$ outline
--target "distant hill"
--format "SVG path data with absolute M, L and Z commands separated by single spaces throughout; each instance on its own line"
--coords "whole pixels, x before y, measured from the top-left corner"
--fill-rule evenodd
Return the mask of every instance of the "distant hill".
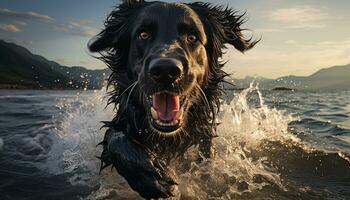
M 263 77 L 259 77 L 247 76 L 245 78 L 241 79 L 235 79 L 233 74 L 233 76 L 226 77 L 226 81 L 229 83 L 224 83 L 223 86 L 225 90 L 241 90 L 249 87 L 251 83 L 259 83 L 260 86 L 263 83 L 273 81 L 273 79 L 268 79 Z
M 267 89 L 281 88 L 285 88 L 309 90 L 350 90 L 350 64 L 343 66 L 336 66 L 322 69 L 309 76 L 286 76 L 275 79 L 268 79 L 261 77 L 254 78 L 252 77 L 247 77 L 244 79 L 233 79 L 233 84 L 234 82 L 236 88 L 244 88 L 249 87 L 250 82 L 254 81 L 259 84 L 260 88 Z
M 0 40 L 0 88 L 40 89 L 80 89 L 84 88 L 91 89 L 97 89 L 101 88 L 104 81 L 110 73 L 110 69 L 96 70 L 89 70 L 83 67 L 76 66 L 72 67 L 63 66 L 53 61 L 48 60 L 41 56 L 32 54 L 29 50 L 18 45 Z M 350 64 L 343 66 L 336 66 L 322 69 L 309 76 L 286 76 L 275 79 L 269 79 L 262 77 L 247 77 L 244 79 L 233 79 L 227 81 L 232 82 L 235 86 L 224 84 L 225 89 L 238 89 L 247 88 L 252 81 L 258 83 L 262 89 L 287 88 L 296 89 L 325 90 L 332 90 L 337 89 L 339 90 L 350 89 Z
M 63 66 L 53 61 L 48 60 L 41 56 L 32 54 L 30 51 L 25 48 L 12 43 L 10 43 L 0 40 L 0 88 L 41 89 L 80 89 L 84 88 L 91 89 L 96 89 L 101 88 L 105 79 L 110 73 L 109 69 L 97 70 L 89 70 L 83 67 L 71 67 Z

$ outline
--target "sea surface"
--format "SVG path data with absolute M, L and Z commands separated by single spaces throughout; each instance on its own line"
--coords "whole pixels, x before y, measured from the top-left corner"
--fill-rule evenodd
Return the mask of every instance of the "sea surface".
M 191 163 L 190 170 L 179 174 L 180 180 L 179 189 L 181 193 L 173 199 L 350 199 L 350 91 L 260 91 L 255 85 L 242 91 L 227 91 L 221 110 L 218 131 L 219 137 L 215 139 L 217 155 L 215 159 Z M 108 169 L 99 174 L 100 162 L 94 157 L 100 154 L 101 149 L 95 145 L 103 138 L 104 129 L 100 129 L 102 121 L 110 120 L 114 115 L 113 106 L 106 107 L 105 90 L 97 91 L 58 91 L 0 90 L 0 200 L 81 199 L 141 199 L 138 195 L 130 189 L 125 181 L 113 170 Z M 191 157 L 190 150 L 187 157 Z

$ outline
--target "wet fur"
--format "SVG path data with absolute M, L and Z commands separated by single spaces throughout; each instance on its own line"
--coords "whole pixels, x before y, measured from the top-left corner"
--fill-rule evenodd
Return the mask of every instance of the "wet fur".
M 204 26 L 206 35 L 208 39 L 205 49 L 208 56 L 208 68 L 202 84 L 197 84 L 191 93 L 192 105 L 188 111 L 187 122 L 196 122 L 197 127 L 185 125 L 179 133 L 172 137 L 163 137 L 148 128 L 145 110 L 144 94 L 140 90 L 140 84 L 133 79 L 133 73 L 127 69 L 130 39 L 129 34 L 134 17 L 139 11 L 155 2 L 129 0 L 123 2 L 114 10 L 110 13 L 106 21 L 104 30 L 91 41 L 88 48 L 93 52 L 99 52 L 101 55 L 100 59 L 104 61 L 112 71 L 107 84 L 111 89 L 109 103 L 114 105 L 118 108 L 115 117 L 109 122 L 104 123 L 108 129 L 102 142 L 103 150 L 101 157 L 101 170 L 110 165 L 114 166 L 117 170 L 128 182 L 130 186 L 145 198 L 166 198 L 174 195 L 177 182 L 176 175 L 165 163 L 169 163 L 171 159 L 179 157 L 190 147 L 194 145 L 199 145 L 199 149 L 205 157 L 210 157 L 212 153 L 212 140 L 216 135 L 215 131 L 216 127 L 215 119 L 220 107 L 220 98 L 223 92 L 221 84 L 227 75 L 221 68 L 225 65 L 218 61 L 226 44 L 231 44 L 238 50 L 243 52 L 253 47 L 258 42 L 243 38 L 240 27 L 245 21 L 244 16 L 229 8 L 214 6 L 208 3 L 199 2 L 187 4 L 199 17 Z M 144 182 L 140 183 L 140 177 L 144 178 Z

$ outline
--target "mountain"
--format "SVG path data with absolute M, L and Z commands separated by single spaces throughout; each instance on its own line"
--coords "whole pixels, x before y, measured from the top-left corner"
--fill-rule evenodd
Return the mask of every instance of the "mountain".
M 310 89 L 350 89 L 350 64 L 343 66 L 337 66 L 320 70 L 307 78 L 305 85 Z
M 268 83 L 274 80 L 272 79 L 268 79 L 263 77 L 257 76 L 259 77 L 247 76 L 243 79 L 235 79 L 231 77 L 231 79 L 229 78 L 231 80 L 226 80 L 229 82 L 233 84 L 234 85 L 224 84 L 224 88 L 227 89 L 241 89 L 249 87 L 250 84 L 254 82 L 255 83 L 259 83 L 259 85 Z
M 63 66 L 53 61 L 48 60 L 41 56 L 32 54 L 30 51 L 25 48 L 18 45 L 0 40 L 0 88 L 10 88 L 33 89 L 95 89 L 101 88 L 104 81 L 110 72 L 108 69 L 98 70 L 89 70 L 83 67 L 71 67 Z
M 63 66 L 53 61 L 48 60 L 41 56 L 32 54 L 30 51 L 23 47 L 0 40 L 0 88 L 46 89 L 97 89 L 102 87 L 104 81 L 110 73 L 110 69 L 96 70 L 89 70 L 83 67 L 76 66 L 72 67 Z M 286 76 L 275 79 L 269 79 L 262 77 L 247 77 L 243 79 L 231 79 L 226 81 L 231 82 L 235 85 L 224 84 L 225 89 L 232 89 L 247 88 L 251 82 L 259 83 L 260 88 L 265 89 L 284 88 L 318 90 L 332 90 L 337 89 L 339 90 L 350 89 L 350 64 L 343 66 L 336 66 L 322 69 L 309 76 Z
M 342 66 L 335 66 L 321 69 L 313 74 L 309 76 L 286 76 L 275 79 L 269 79 L 261 77 L 256 78 L 248 77 L 241 79 L 232 79 L 237 88 L 244 88 L 249 87 L 249 84 L 253 81 L 259 84 L 260 88 L 264 89 L 285 88 L 299 89 L 310 90 L 350 90 L 350 64 Z

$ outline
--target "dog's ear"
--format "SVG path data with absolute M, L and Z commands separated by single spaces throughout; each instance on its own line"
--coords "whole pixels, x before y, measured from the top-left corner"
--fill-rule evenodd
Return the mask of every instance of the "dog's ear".
M 101 32 L 96 36 L 90 40 L 88 44 L 88 48 L 90 51 L 91 52 L 99 52 L 104 50 L 111 46 L 111 42 L 113 38 L 113 36 L 112 35 L 105 32 L 105 30 L 104 30 Z
M 88 44 L 88 49 L 92 52 L 99 52 L 108 50 L 117 46 L 120 41 L 125 42 L 125 34 L 128 30 L 129 26 L 133 20 L 133 16 L 137 13 L 138 9 L 147 3 L 143 0 L 122 0 L 121 4 L 114 10 L 109 14 L 105 23 L 105 28 L 97 35 L 90 40 Z
M 233 45 L 239 51 L 243 52 L 252 48 L 255 44 L 259 42 L 259 40 L 254 40 L 251 38 L 247 39 L 243 37 L 241 26 L 246 20 L 245 13 L 240 15 L 234 10 L 228 7 L 214 6 L 208 3 L 197 2 L 188 4 L 203 20 L 207 30 L 213 34 L 213 37 L 216 37 L 220 42 L 223 46 L 226 43 Z

